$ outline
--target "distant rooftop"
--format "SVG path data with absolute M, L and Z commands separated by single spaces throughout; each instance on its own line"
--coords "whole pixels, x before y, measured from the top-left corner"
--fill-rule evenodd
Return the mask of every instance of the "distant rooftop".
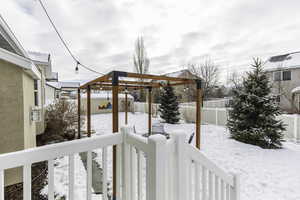
M 184 77 L 187 75 L 185 74 L 189 74 L 191 75 L 195 78 L 200 78 L 190 72 L 191 71 L 187 69 L 183 69 L 181 70 L 172 72 L 164 74 L 165 76 L 172 77 Z
M 80 86 L 80 82 L 68 82 L 64 81 L 66 82 L 59 82 L 62 89 L 63 88 L 78 88 Z
M 70 88 L 77 88 L 81 85 L 80 84 L 79 82 L 69 82 L 65 81 L 61 82 L 62 81 L 58 82 L 52 82 L 50 81 L 46 83 L 48 85 L 57 89 Z
M 50 60 L 50 55 L 49 53 L 45 53 L 37 52 L 29 51 L 28 53 L 30 57 L 30 59 L 35 60 L 33 61 L 45 62 L 49 62 Z
M 290 53 L 274 56 L 270 57 L 266 63 L 265 66 L 266 66 L 266 70 L 269 71 L 280 69 L 281 69 L 300 68 L 300 52 L 292 52 L 294 53 Z

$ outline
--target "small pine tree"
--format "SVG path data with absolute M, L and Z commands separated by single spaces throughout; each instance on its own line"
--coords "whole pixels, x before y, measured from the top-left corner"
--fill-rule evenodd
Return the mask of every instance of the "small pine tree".
M 159 110 L 160 114 L 160 117 L 167 123 L 174 124 L 178 122 L 179 122 L 180 118 L 179 117 L 180 113 L 179 112 L 179 108 L 177 98 L 177 96 L 175 95 L 173 87 L 170 86 L 168 82 L 167 86 L 164 87 L 161 93 Z
M 285 130 L 283 122 L 275 118 L 280 114 L 280 109 L 275 97 L 271 95 L 271 86 L 265 73 L 263 71 L 261 59 L 254 59 L 254 64 L 252 63 L 253 71 L 248 73 L 246 78 L 243 81 L 242 87 L 233 90 L 233 100 L 231 105 L 232 109 L 229 113 L 229 119 L 227 125 L 232 138 L 242 142 L 259 146 L 263 148 L 267 148 L 272 149 L 277 148 L 281 148 L 282 144 L 281 143 L 283 139 L 282 131 Z

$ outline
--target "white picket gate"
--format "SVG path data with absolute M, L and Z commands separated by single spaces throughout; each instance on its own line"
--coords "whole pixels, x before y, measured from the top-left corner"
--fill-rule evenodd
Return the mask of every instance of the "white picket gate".
M 111 134 L 56 144 L 0 155 L 0 200 L 4 200 L 4 170 L 16 167 L 23 167 L 24 199 L 31 200 L 31 164 L 37 162 L 44 161 L 48 161 L 49 172 L 48 175 L 48 199 L 54 200 L 54 159 L 63 156 L 69 156 L 69 199 L 75 199 L 74 192 L 74 183 L 75 179 L 74 172 L 74 154 L 82 152 L 87 152 L 87 192 L 86 199 L 90 200 L 92 193 L 92 151 L 96 149 L 102 149 L 103 185 L 104 197 L 107 200 L 107 172 L 108 168 L 107 157 L 107 147 L 117 144 L 117 200 L 163 200 L 167 199 L 178 200 L 239 200 L 239 180 L 237 176 L 233 176 L 226 173 L 209 160 L 198 150 L 186 143 L 186 138 L 184 133 L 171 133 L 171 139 L 167 140 L 163 135 L 154 135 L 148 138 L 133 134 L 133 129 L 130 127 L 121 127 L 121 133 Z

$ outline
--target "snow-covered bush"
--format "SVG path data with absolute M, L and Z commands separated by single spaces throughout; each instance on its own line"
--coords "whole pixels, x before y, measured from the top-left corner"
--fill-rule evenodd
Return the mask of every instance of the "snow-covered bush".
M 232 109 L 229 113 L 229 119 L 227 124 L 232 138 L 242 142 L 259 146 L 263 148 L 281 148 L 281 144 L 283 136 L 281 131 L 285 130 L 283 122 L 275 118 L 280 114 L 280 109 L 275 97 L 271 95 L 271 86 L 267 77 L 263 70 L 261 60 L 254 58 L 253 71 L 248 73 L 246 78 L 243 81 L 242 87 L 233 90 L 233 99 L 231 105 Z
M 61 99 L 54 103 L 49 105 L 46 110 L 45 117 L 46 129 L 44 134 L 48 142 L 52 141 L 56 141 L 68 139 L 68 140 L 76 138 L 75 137 L 77 126 L 78 117 L 77 114 L 77 104 L 73 102 L 68 101 L 68 100 Z M 81 118 L 81 128 L 84 123 L 84 118 Z

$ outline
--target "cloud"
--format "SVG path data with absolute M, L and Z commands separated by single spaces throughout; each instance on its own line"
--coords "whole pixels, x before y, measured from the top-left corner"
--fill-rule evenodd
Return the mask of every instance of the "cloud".
M 121 70 L 132 70 L 132 57 L 135 39 L 143 35 L 150 60 L 150 73 L 162 73 L 182 69 L 183 65 L 189 62 L 200 62 L 208 56 L 220 64 L 223 69 L 228 71 L 237 69 L 237 65 L 248 64 L 252 57 L 257 56 L 265 58 L 274 54 L 298 50 L 300 29 L 298 25 L 300 21 L 300 15 L 298 11 L 300 4 L 299 0 L 281 1 L 273 1 L 269 3 L 259 0 L 235 0 L 221 1 L 213 0 L 209 1 L 201 0 L 178 1 L 168 0 L 137 1 L 131 0 L 53 0 L 44 2 L 57 27 L 76 56 L 82 63 L 102 72 L 106 72 L 112 69 Z M 59 72 L 59 77 L 63 80 L 74 79 L 74 73 L 75 64 L 62 45 L 37 1 L 29 0 L 11 0 L 3 2 L 0 11 L 3 16 L 23 45 L 24 49 L 51 53 L 53 61 L 53 69 Z M 96 75 L 81 68 L 78 79 L 88 79 Z

